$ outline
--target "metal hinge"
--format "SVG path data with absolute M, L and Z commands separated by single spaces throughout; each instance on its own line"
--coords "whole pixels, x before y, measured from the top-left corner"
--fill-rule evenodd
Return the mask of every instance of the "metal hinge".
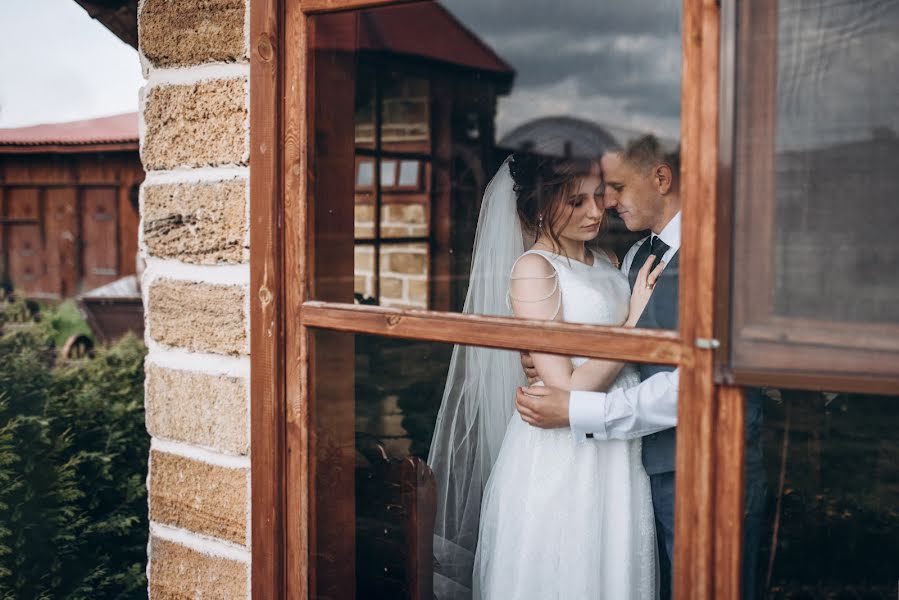
M 716 339 L 712 338 L 698 338 L 694 341 L 697 348 L 704 349 L 712 349 L 710 350 L 718 349 L 721 345 L 720 341 Z

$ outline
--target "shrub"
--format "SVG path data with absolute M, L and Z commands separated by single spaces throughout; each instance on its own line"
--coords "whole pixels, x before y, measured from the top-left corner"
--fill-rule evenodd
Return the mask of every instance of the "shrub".
M 143 408 L 143 346 L 135 337 L 127 337 L 108 349 L 101 349 L 93 359 L 57 364 L 52 318 L 5 328 L 0 337 L 0 598 L 125 598 L 146 596 L 145 562 L 148 524 L 145 483 L 149 439 L 145 431 Z M 3 308 L 21 314 L 21 307 L 12 302 Z

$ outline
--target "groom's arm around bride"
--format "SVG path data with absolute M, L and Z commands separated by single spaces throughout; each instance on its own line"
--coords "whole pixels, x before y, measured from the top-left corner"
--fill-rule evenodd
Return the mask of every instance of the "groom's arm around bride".
M 678 370 L 659 372 L 633 387 L 617 389 L 609 393 L 581 391 L 569 391 L 543 386 L 534 386 L 519 388 L 516 395 L 517 408 L 523 419 L 530 424 L 542 428 L 571 427 L 576 439 L 634 439 L 674 427 L 677 423 Z

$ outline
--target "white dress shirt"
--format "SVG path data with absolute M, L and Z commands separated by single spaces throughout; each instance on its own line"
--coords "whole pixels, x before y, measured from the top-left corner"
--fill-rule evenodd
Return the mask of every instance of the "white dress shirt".
M 592 433 L 594 439 L 631 439 L 641 437 L 676 426 L 677 409 L 678 369 L 671 372 L 657 373 L 634 387 L 618 389 L 609 393 L 582 391 L 571 391 L 569 405 L 569 422 L 576 441 L 587 440 L 586 434 Z M 663 256 L 663 261 L 669 262 L 680 249 L 680 232 L 681 215 L 679 211 L 657 236 L 670 247 Z M 651 240 L 649 236 L 637 242 L 628 252 L 622 262 L 621 270 L 627 275 L 637 251 L 642 244 Z

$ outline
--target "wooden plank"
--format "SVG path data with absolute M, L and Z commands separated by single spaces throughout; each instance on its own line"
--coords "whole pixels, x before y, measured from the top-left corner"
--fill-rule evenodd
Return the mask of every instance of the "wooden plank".
M 714 358 L 716 366 L 727 365 L 730 359 L 731 316 L 731 276 L 733 264 L 733 241 L 732 236 L 734 220 L 733 212 L 734 182 L 734 122 L 736 83 L 736 41 L 737 11 L 736 2 L 725 2 L 721 8 L 719 100 L 719 133 L 717 203 L 719 213 L 717 221 L 716 240 L 717 272 L 715 294 L 716 299 L 714 336 L 720 343 Z
M 878 377 L 868 376 L 863 378 L 842 376 L 837 374 L 822 372 L 797 373 L 772 370 L 753 370 L 741 369 L 737 371 L 721 371 L 718 378 L 719 382 L 734 385 L 760 387 L 771 387 L 801 390 L 821 390 L 835 392 L 892 395 L 899 395 L 899 377 L 891 376 Z
M 15 289 L 30 295 L 44 295 L 49 292 L 45 287 L 44 267 L 45 261 L 45 249 L 42 242 L 40 214 L 40 190 L 36 188 L 16 188 L 7 190 L 6 199 L 6 217 L 17 222 L 6 223 L 8 275 Z
M 136 267 L 136 257 L 138 250 L 138 241 L 139 215 L 132 202 L 131 197 L 133 188 L 141 183 L 144 177 L 142 172 L 126 174 L 119 191 L 119 237 L 120 271 L 121 275 L 129 275 L 135 273 Z
M 714 335 L 716 202 L 718 157 L 718 44 L 719 12 L 715 0 L 694 0 L 684 3 L 683 25 L 682 122 L 682 189 L 683 213 L 682 238 L 686 241 L 681 250 L 680 327 L 683 340 L 691 342 L 700 338 L 710 338 Z M 677 487 L 675 521 L 674 597 L 711 600 L 714 596 L 713 580 L 714 558 L 714 403 L 713 350 L 694 349 L 692 364 L 681 370 L 678 409 L 678 432 L 676 456 Z
M 741 591 L 744 477 L 745 445 L 745 396 L 743 388 L 727 386 L 718 389 L 716 407 L 715 448 L 715 482 L 714 557 L 714 598 L 739 600 Z
M 367 8 L 371 8 L 401 4 L 421 0 L 299 0 L 299 4 L 302 11 L 307 14 L 330 12 L 342 10 L 357 10 Z
M 117 238 L 117 189 L 109 187 L 101 188 L 84 188 L 80 214 L 81 224 L 81 267 L 83 275 L 79 285 L 81 291 L 87 291 L 111 282 L 119 276 L 118 265 L 119 260 Z
M 302 319 L 305 326 L 390 337 L 546 352 L 560 354 L 660 364 L 683 364 L 687 361 L 676 331 L 594 327 L 581 325 L 453 313 L 431 313 L 424 311 L 329 303 L 310 301 L 302 306 Z
M 306 299 L 309 258 L 307 229 L 308 207 L 309 140 L 313 129 L 307 99 L 311 75 L 309 71 L 307 19 L 296 2 L 287 2 L 283 22 L 284 34 L 283 87 L 284 107 L 282 137 L 283 148 L 282 167 L 283 186 L 284 260 L 284 329 L 286 428 L 286 455 L 284 468 L 286 478 L 284 567 L 286 586 L 284 597 L 294 600 L 301 600 L 312 596 L 309 591 L 309 540 L 315 529 L 310 517 L 310 509 L 312 457 L 310 451 L 310 387 L 309 364 L 310 336 L 301 324 L 300 307 Z
M 758 0 L 739 3 L 735 44 L 735 94 L 741 97 L 741 109 L 735 112 L 734 164 L 740 167 L 734 170 L 735 193 L 734 222 L 739 225 L 733 229 L 734 272 L 741 274 L 733 283 L 733 329 L 739 332 L 747 323 L 755 323 L 771 314 L 773 305 L 772 279 L 775 242 L 774 230 L 776 182 L 775 151 L 777 102 L 776 89 L 777 77 L 778 23 L 777 0 Z
M 278 221 L 284 208 L 281 202 L 283 133 L 282 129 L 283 37 L 282 23 L 283 5 L 282 0 L 254 0 L 250 5 L 250 207 L 250 256 L 251 442 L 252 550 L 251 565 L 252 597 L 256 600 L 284 598 L 286 589 L 285 562 L 286 539 L 285 518 L 286 459 L 284 437 L 284 356 L 282 299 L 283 295 L 283 248 Z
M 76 258 L 77 254 L 75 246 L 78 227 L 75 209 L 76 201 L 76 189 L 71 186 L 46 189 L 45 215 L 46 233 L 46 257 L 48 286 L 63 298 L 69 297 L 75 294 L 77 283 L 75 276 L 77 271 Z

